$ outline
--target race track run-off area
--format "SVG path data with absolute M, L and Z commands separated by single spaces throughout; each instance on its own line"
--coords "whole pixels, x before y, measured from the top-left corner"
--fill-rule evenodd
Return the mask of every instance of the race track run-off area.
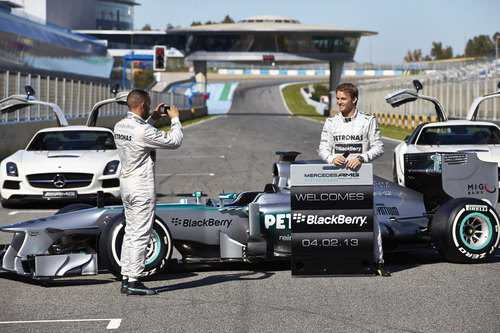
M 107 272 L 94 276 L 67 278 L 50 281 L 35 281 L 3 272 L 0 273 L 0 332 L 96 332 L 112 330 L 130 332 L 172 332 L 215 331 L 254 332 L 287 331 L 368 332 L 497 332 L 499 328 L 497 310 L 500 304 L 500 257 L 497 253 L 489 263 L 474 265 L 446 263 L 432 248 L 386 255 L 387 268 L 392 272 L 392 277 L 351 276 L 347 277 L 291 277 L 289 261 L 256 265 L 228 264 L 214 266 L 174 265 L 172 270 L 145 284 L 158 289 L 159 295 L 147 297 L 120 295 L 120 282 Z M 219 193 L 261 190 L 272 180 L 272 165 L 277 159 L 276 150 L 293 150 L 302 152 L 298 159 L 316 159 L 322 123 L 291 116 L 283 104 L 279 89 L 284 80 L 268 80 L 242 80 L 235 89 L 231 108 L 227 114 L 185 128 L 183 146 L 177 150 L 158 150 L 157 155 L 157 189 L 159 202 L 177 202 L 187 194 L 202 190 L 210 198 L 216 198 Z M 55 210 L 35 208 L 0 209 L 0 225 L 52 215 Z M 397 143 L 392 140 L 385 140 L 386 155 L 374 163 L 374 173 L 388 180 L 392 177 L 392 150 Z M 0 244 L 9 243 L 12 235 L 1 233 Z

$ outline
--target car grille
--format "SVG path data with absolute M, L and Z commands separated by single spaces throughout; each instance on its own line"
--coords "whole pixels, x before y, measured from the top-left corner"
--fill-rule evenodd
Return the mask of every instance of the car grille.
M 81 173 L 46 173 L 44 174 L 33 174 L 27 176 L 29 183 L 32 187 L 40 188 L 53 189 L 63 189 L 85 187 L 91 184 L 93 176 L 93 174 Z

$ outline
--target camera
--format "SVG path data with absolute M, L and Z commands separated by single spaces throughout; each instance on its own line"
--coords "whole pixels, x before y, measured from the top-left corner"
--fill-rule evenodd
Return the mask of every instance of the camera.
M 170 105 L 164 105 L 162 108 L 165 114 L 166 113 L 170 110 Z

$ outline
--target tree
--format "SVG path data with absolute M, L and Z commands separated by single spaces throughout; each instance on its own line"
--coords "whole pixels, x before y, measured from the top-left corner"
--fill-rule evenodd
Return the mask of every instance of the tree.
M 404 61 L 407 62 L 415 62 L 422 61 L 422 53 L 421 49 L 417 49 L 412 51 L 410 50 L 408 50 L 407 54 L 404 58 Z
M 213 21 L 209 20 L 205 22 L 205 25 L 209 25 L 216 24 L 216 22 L 211 22 Z
M 167 23 L 166 28 L 168 30 L 170 30 L 174 28 L 174 27 L 171 23 Z
M 141 30 L 144 31 L 151 31 L 152 29 L 150 25 L 151 24 L 146 24 L 146 26 L 145 24 Z
M 234 20 L 228 15 L 227 14 L 221 23 L 223 24 L 234 23 Z
M 431 51 L 430 53 L 434 60 L 438 60 L 449 59 L 453 57 L 453 53 L 452 48 L 448 45 L 444 50 L 441 42 L 433 42 L 432 45 Z
M 488 35 L 481 35 L 473 37 L 473 39 L 469 39 L 466 45 L 465 54 L 468 57 L 478 57 L 483 56 L 495 50 L 495 39 L 499 34 L 497 31 L 493 36 L 493 42 Z
M 202 25 L 201 21 L 193 21 L 191 24 L 191 26 L 201 26 Z

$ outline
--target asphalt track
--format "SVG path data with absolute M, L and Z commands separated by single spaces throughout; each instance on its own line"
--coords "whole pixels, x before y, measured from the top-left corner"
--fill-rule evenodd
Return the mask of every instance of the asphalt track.
M 126 332 L 161 332 L 226 331 L 246 332 L 289 331 L 367 332 L 498 332 L 500 258 L 498 254 L 490 263 L 478 265 L 463 265 L 447 263 L 433 250 L 422 250 L 385 256 L 393 277 L 323 277 L 291 278 L 288 262 L 269 263 L 257 265 L 175 266 L 173 272 L 164 274 L 158 279 L 148 282 L 149 286 L 159 288 L 160 294 L 152 297 L 127 297 L 119 293 L 119 282 L 106 272 L 97 276 L 59 279 L 51 282 L 36 282 L 6 273 L 0 273 L 0 332 L 98 332 L 114 329 Z M 303 152 L 300 158 L 315 159 L 322 124 L 289 115 L 278 92 L 279 80 L 244 80 L 238 86 L 229 114 L 185 128 L 185 138 L 182 148 L 174 151 L 158 151 L 157 182 L 160 202 L 173 202 L 188 194 L 201 189 L 211 198 L 222 192 L 262 189 L 271 179 L 271 166 L 276 159 L 275 150 L 294 150 Z M 7 224 L 55 213 L 55 208 L 32 207 L 20 209 L 0 209 L 0 224 Z M 391 151 L 396 143 L 386 140 L 386 155 L 375 163 L 375 174 L 391 179 Z M 10 234 L 0 234 L 0 243 L 10 242 Z

